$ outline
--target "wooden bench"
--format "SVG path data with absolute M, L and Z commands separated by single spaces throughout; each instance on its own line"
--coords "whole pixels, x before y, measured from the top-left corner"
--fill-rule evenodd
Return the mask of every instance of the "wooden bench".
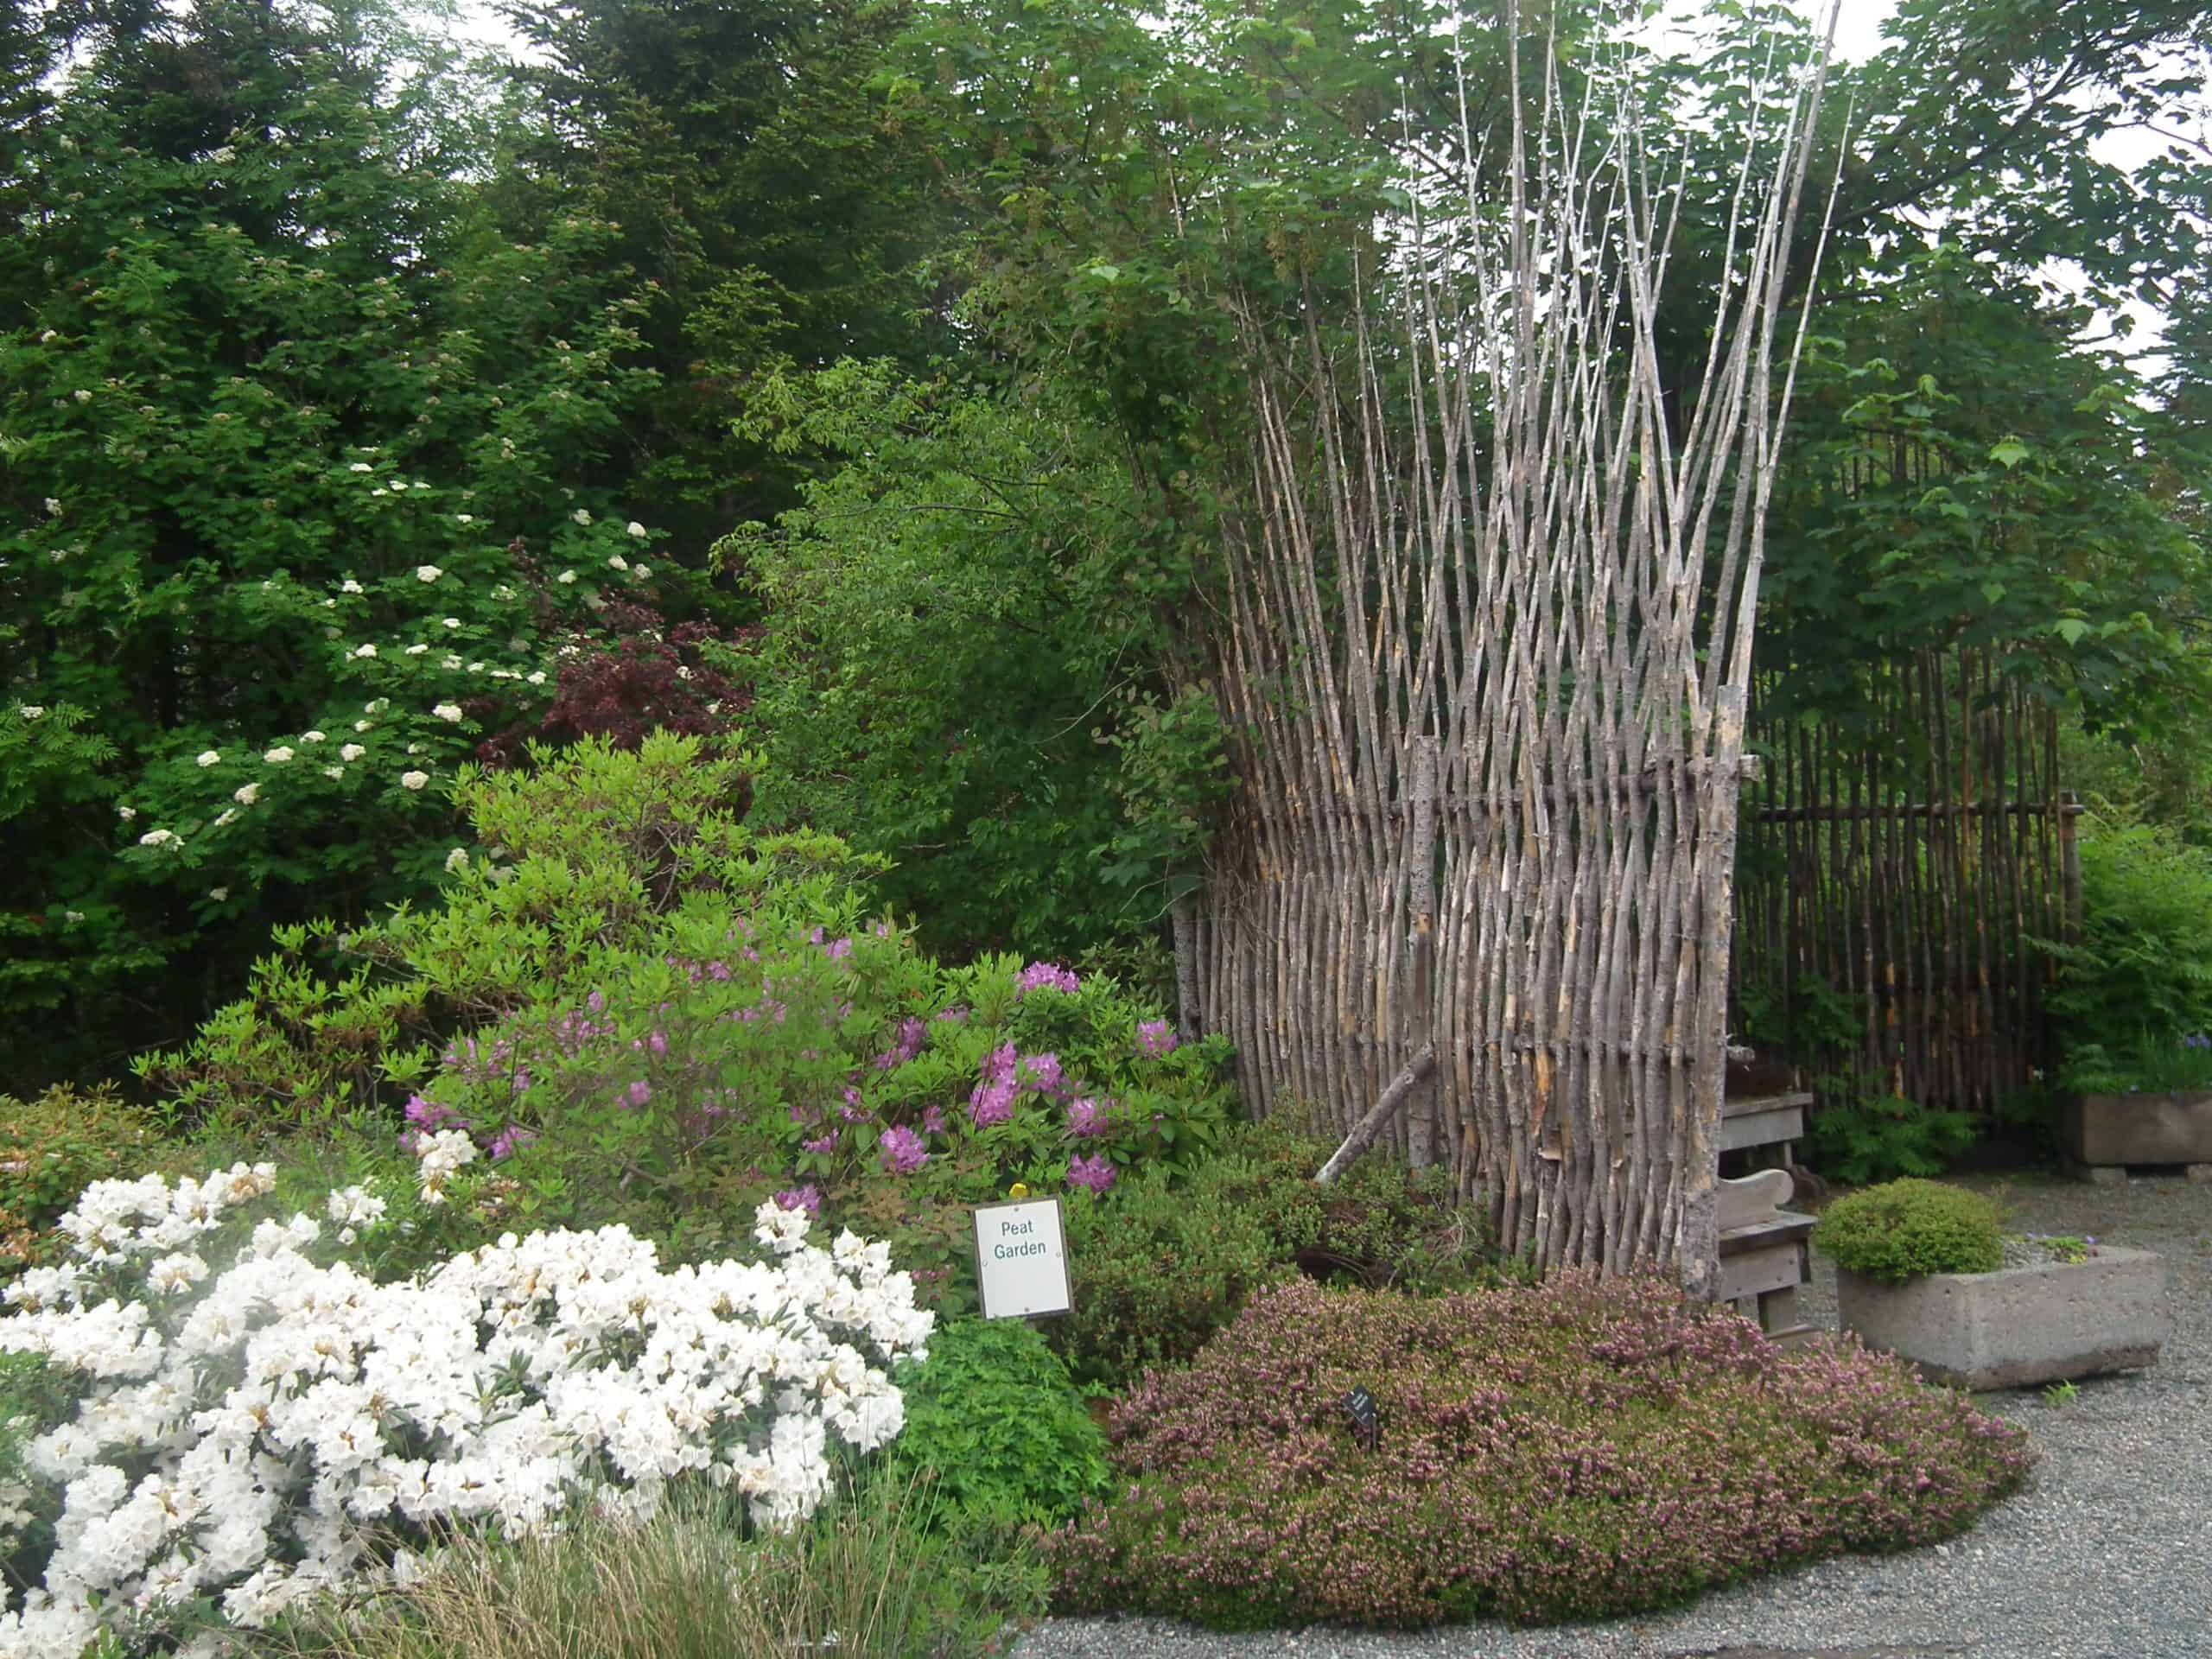
M 1719 1181 L 1719 1300 L 1733 1303 L 1746 1317 L 1755 1319 L 1771 1340 L 1787 1344 L 1804 1340 L 1815 1329 L 1800 1318 L 1796 1292 L 1809 1278 L 1808 1239 L 1815 1218 L 1784 1208 L 1794 1192 L 1794 1181 L 1785 1169 L 1767 1169 L 1743 1178 Z
M 1806 1115 L 1815 1098 L 1810 1092 L 1795 1091 L 1723 1096 L 1719 1144 L 1721 1151 L 1749 1153 L 1755 1162 L 1777 1161 L 1784 1167 L 1794 1162 L 1794 1142 L 1805 1134 Z

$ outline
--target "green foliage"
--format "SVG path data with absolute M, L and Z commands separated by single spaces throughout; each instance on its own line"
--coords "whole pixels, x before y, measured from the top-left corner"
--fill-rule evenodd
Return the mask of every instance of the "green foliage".
M 313 1605 L 254 1640 L 245 1651 L 273 1659 L 563 1659 L 583 1652 L 600 1659 L 786 1659 L 790 1654 L 829 1649 L 864 1659 L 966 1659 L 996 1650 L 1001 1622 L 1042 1611 L 1044 1580 L 1025 1544 L 949 1528 L 926 1486 L 877 1479 L 832 1500 L 811 1523 L 786 1536 L 749 1535 L 736 1500 L 680 1488 L 654 1519 L 639 1527 L 584 1512 L 555 1535 L 510 1545 L 486 1534 L 457 1538 L 415 1586 L 360 1607 Z
M 1908 1178 L 1862 1190 L 1838 1199 L 1821 1216 L 1812 1242 L 1843 1269 L 1896 1284 L 1928 1273 L 1991 1273 L 2002 1266 L 2002 1232 L 1998 1208 L 1991 1200 L 1964 1188 Z
M 1446 1170 L 1416 1171 L 1371 1154 L 1326 1189 L 1312 1180 L 1335 1146 L 1273 1122 L 1238 1127 L 1219 1151 L 1177 1183 L 1169 1171 L 1150 1171 L 1116 1187 L 1111 1208 L 1076 1202 L 1067 1216 L 1075 1311 L 1052 1332 L 1077 1379 L 1093 1390 L 1116 1393 L 1133 1386 L 1146 1370 L 1184 1365 L 1238 1313 L 1255 1289 L 1298 1272 L 1321 1280 L 1433 1294 L 1496 1281 L 1499 1271 L 1479 1215 L 1458 1201 Z
M 454 843 L 446 784 L 479 736 L 541 709 L 550 695 L 551 641 L 589 623 L 603 594 L 647 586 L 652 531 L 626 532 L 626 481 L 605 465 L 655 378 L 636 362 L 641 302 L 609 255 L 610 226 L 582 212 L 556 215 L 533 240 L 505 234 L 477 163 L 498 149 L 499 103 L 372 0 L 345 0 L 334 10 L 201 0 L 188 8 L 130 13 L 91 35 L 21 159 L 36 200 L 21 221 L 28 282 L 0 303 L 0 587 L 7 622 L 0 702 L 51 709 L 29 753 L 12 730 L 0 755 L 0 806 L 23 854 L 0 960 L 0 995 L 41 1033 L 35 1053 L 0 1052 L 10 1072 L 33 1078 L 110 1063 L 127 1044 L 178 1035 L 200 1011 L 201 976 L 229 984 L 270 922 L 318 913 L 356 918 L 387 901 L 429 894 Z M 175 976 L 156 997 L 135 996 L 163 963 Z
M 147 1170 L 158 1137 L 154 1126 L 143 1113 L 118 1100 L 110 1084 L 81 1092 L 67 1084 L 53 1086 L 29 1102 L 0 1095 L 0 1274 L 45 1262 L 61 1247 L 50 1228 L 86 1185 L 99 1179 L 133 1178 Z
M 927 1360 L 903 1370 L 897 1380 L 904 1395 L 906 1426 L 882 1454 L 871 1478 L 914 1484 L 931 1492 L 939 1515 L 1010 1535 L 1026 1524 L 1056 1527 L 1103 1495 L 1108 1481 L 1105 1438 L 1072 1387 L 1066 1368 L 1038 1332 L 1019 1320 L 958 1319 L 942 1324 L 931 1337 Z
M 2047 1000 L 2061 1053 L 2060 1083 L 2075 1092 L 2096 1093 L 2191 1086 L 2203 1077 L 2207 1056 L 2196 1046 L 2212 1030 L 2212 850 L 2186 843 L 2169 827 L 2106 819 L 2094 820 L 2080 842 L 2083 915 L 2078 940 L 2041 942 L 2057 964 L 2057 984 Z
M 1067 1205 L 1065 1218 L 1073 1311 L 1052 1328 L 1052 1338 L 1077 1382 L 1093 1392 L 1116 1393 L 1133 1386 L 1149 1370 L 1186 1364 L 1215 1333 L 1231 1321 L 1255 1289 L 1293 1275 L 1260 1214 L 1219 1192 L 1179 1189 L 1163 1173 L 1147 1172 L 1119 1184 L 1109 1204 L 1077 1198 Z M 1233 1154 L 1214 1161 L 1256 1181 L 1259 1171 Z
M 480 852 L 450 876 L 440 909 L 408 912 L 342 933 L 326 925 L 281 935 L 282 953 L 257 965 L 251 995 L 216 1014 L 185 1049 L 149 1058 L 142 1073 L 183 1123 L 249 1141 L 304 1128 L 334 1131 L 339 1157 L 384 1157 L 394 1129 L 466 1126 L 495 1167 L 470 1194 L 510 1225 L 626 1220 L 683 1258 L 748 1235 L 757 1204 L 777 1193 L 893 1245 L 938 1306 L 972 1305 L 968 1208 L 1021 1181 L 1041 1192 L 1113 1184 L 1122 1169 L 1190 1167 L 1218 1141 L 1230 1109 L 1223 1045 L 1141 1042 L 1150 1012 L 1107 978 L 1044 985 L 1010 957 L 943 969 L 887 922 L 868 923 L 869 862 L 824 835 L 757 833 L 735 810 L 748 758 L 707 755 L 697 741 L 658 736 L 630 753 L 596 741 L 536 755 L 531 773 L 467 773 L 456 788 Z M 308 960 L 309 944 L 338 950 L 334 975 Z
M 1852 1095 L 1836 1087 L 1847 1079 L 1822 1077 L 1819 1103 L 1808 1123 L 1805 1146 L 1807 1160 L 1829 1179 L 1847 1185 L 1940 1174 L 1974 1144 L 1979 1134 L 1976 1118 L 1963 1111 L 1930 1107 L 1874 1086 Z

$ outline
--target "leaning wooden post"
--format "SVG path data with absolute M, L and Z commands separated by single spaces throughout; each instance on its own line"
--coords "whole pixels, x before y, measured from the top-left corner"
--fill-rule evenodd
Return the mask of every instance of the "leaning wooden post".
M 1409 841 L 1405 855 L 1412 925 L 1410 987 L 1403 1005 L 1402 1022 L 1408 1052 L 1417 1052 L 1432 1046 L 1436 1025 L 1434 959 L 1436 924 L 1435 847 L 1441 741 L 1432 734 L 1414 737 L 1411 747 Z M 1426 1168 L 1436 1161 L 1440 1094 L 1433 1072 L 1414 1088 L 1408 1107 L 1408 1160 L 1414 1169 Z

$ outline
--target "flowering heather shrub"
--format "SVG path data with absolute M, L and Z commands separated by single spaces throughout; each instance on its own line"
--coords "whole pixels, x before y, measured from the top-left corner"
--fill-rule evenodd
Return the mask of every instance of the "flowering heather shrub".
M 124 1104 L 105 1086 L 82 1093 L 60 1084 L 27 1102 L 0 1095 L 0 1273 L 50 1259 L 67 1241 L 49 1230 L 87 1184 L 139 1166 L 156 1134 L 145 1116 Z
M 1154 1376 L 1116 1411 L 1110 1427 L 1123 1495 L 1049 1539 L 1063 1603 L 1072 1611 L 1158 1611 L 1232 1628 L 1327 1621 L 1403 1628 L 1492 1616 L 1524 1623 L 1617 1616 L 1675 1602 L 1715 1586 L 1844 1550 L 1891 1550 L 1951 1537 L 2022 1482 L 2030 1460 L 2021 1433 L 1854 1345 L 1777 1350 L 1738 1315 L 1695 1309 L 1656 1277 L 1599 1281 L 1569 1274 L 1550 1284 L 1425 1300 L 1297 1283 L 1264 1292 L 1187 1371 Z M 1355 1386 L 1376 1396 L 1380 1424 L 1372 1448 L 1360 1443 L 1341 1403 Z
M 1964 1188 L 1909 1178 L 1884 1184 L 1840 1198 L 1825 1211 L 1813 1234 L 1813 1243 L 1846 1269 L 1893 1284 L 1931 1273 L 1979 1273 L 1996 1271 L 2002 1266 L 2002 1228 L 1999 1212 L 1992 1200 Z
M 399 1570 L 392 1550 L 438 1539 L 454 1523 L 487 1522 L 514 1536 L 543 1532 L 582 1499 L 630 1520 L 652 1516 L 670 1483 L 693 1473 L 744 1497 L 757 1525 L 785 1529 L 810 1514 L 830 1489 L 830 1438 L 864 1453 L 898 1433 L 903 1413 L 890 1366 L 925 1343 L 934 1316 L 915 1309 L 911 1278 L 890 1270 L 887 1249 L 845 1233 L 829 1251 L 809 1245 L 806 1216 L 764 1204 L 754 1221 L 769 1263 L 725 1261 L 663 1272 L 652 1245 L 620 1229 L 507 1236 L 416 1276 L 379 1285 L 336 1243 L 388 1224 L 385 1200 L 357 1189 L 329 1194 L 324 1213 L 243 1224 L 275 1183 L 273 1166 L 240 1165 L 172 1186 L 158 1176 L 95 1184 L 62 1221 L 73 1258 L 27 1273 L 9 1293 L 0 1350 L 39 1356 L 74 1385 L 75 1399 L 24 1448 L 23 1478 L 0 1490 L 0 1544 L 35 1586 L 0 1615 L 0 1655 L 74 1655 L 105 1628 L 131 1650 L 185 1633 L 212 1618 L 255 1628 L 299 1599 L 383 1586 Z

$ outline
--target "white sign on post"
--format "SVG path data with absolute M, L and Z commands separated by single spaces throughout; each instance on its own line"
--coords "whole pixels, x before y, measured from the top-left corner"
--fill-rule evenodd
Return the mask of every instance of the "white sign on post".
M 977 1207 L 974 1213 L 982 1312 L 986 1319 L 1069 1313 L 1071 1302 L 1059 1199 L 1049 1198 L 1011 1202 Z

